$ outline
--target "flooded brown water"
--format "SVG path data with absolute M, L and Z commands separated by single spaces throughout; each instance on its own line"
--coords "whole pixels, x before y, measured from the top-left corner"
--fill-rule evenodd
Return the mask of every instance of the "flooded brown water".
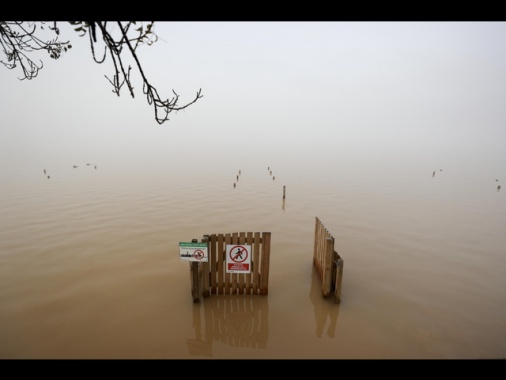
M 355 163 L 351 169 L 349 161 L 322 162 L 252 160 L 203 164 L 163 164 L 147 159 L 147 163 L 127 167 L 111 162 L 56 163 L 49 169 L 32 163 L 24 173 L 10 172 L 3 178 L 0 202 L 0 358 L 7 359 L 466 359 L 506 358 L 506 200 L 504 191 L 497 190 L 496 174 L 419 164 Z M 272 232 L 269 295 L 242 296 L 214 295 L 194 305 L 190 290 L 189 263 L 179 260 L 179 243 L 201 238 L 204 234 L 242 232 Z M 312 265 L 315 217 L 319 218 L 336 239 L 335 248 L 344 260 L 342 304 L 321 298 L 321 288 Z M 282 187 L 286 185 L 286 202 L 282 203 Z

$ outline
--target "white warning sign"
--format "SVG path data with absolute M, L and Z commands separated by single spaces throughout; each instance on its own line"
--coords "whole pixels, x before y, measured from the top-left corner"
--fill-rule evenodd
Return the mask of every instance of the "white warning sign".
M 226 273 L 251 273 L 251 245 L 226 245 Z
M 188 261 L 207 262 L 208 260 L 208 254 L 207 243 L 182 242 L 179 243 L 180 253 L 180 260 L 184 261 Z

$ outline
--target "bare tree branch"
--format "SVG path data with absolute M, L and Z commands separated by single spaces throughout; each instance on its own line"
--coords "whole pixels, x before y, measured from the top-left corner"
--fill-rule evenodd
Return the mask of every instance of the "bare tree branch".
M 47 51 L 50 57 L 54 59 L 60 58 L 62 51 L 66 51 L 72 47 L 69 42 L 59 42 L 57 37 L 53 40 L 47 41 L 43 41 L 36 36 L 37 26 L 43 30 L 45 22 L 36 23 L 32 22 L 24 22 L 14 21 L 10 22 L 4 21 L 0 21 L 0 44 L 8 62 L 0 61 L 7 69 L 15 69 L 19 64 L 24 76 L 18 79 L 22 80 L 35 78 L 43 67 L 43 63 L 36 64 L 27 54 L 43 50 Z M 48 28 L 53 31 L 58 35 L 59 31 L 55 23 L 53 28 Z
M 148 22 L 145 28 L 144 23 L 138 24 L 134 21 L 109 23 L 105 21 L 68 21 L 82 37 L 88 33 L 93 60 L 99 64 L 105 62 L 109 52 L 114 70 L 113 78 L 105 77 L 113 87 L 113 93 L 119 96 L 124 85 L 134 99 L 134 90 L 131 78 L 132 67 L 126 64 L 122 54 L 125 47 L 133 59 L 136 67 L 142 78 L 143 92 L 146 96 L 148 104 L 153 106 L 156 120 L 160 125 L 169 120 L 170 112 L 183 110 L 193 104 L 203 96 L 200 88 L 193 100 L 183 105 L 178 105 L 179 95 L 173 90 L 174 97 L 165 99 L 160 98 L 157 90 L 148 80 L 137 54 L 137 49 L 144 44 L 151 45 L 156 42 L 158 38 L 153 29 L 154 22 Z M 20 66 L 24 76 L 19 80 L 35 78 L 43 67 L 43 63 L 37 64 L 27 55 L 39 50 L 46 50 L 52 59 L 59 59 L 61 55 L 73 46 L 68 42 L 58 42 L 59 30 L 55 21 L 52 27 L 47 27 L 58 36 L 54 40 L 44 41 L 37 36 L 37 26 L 44 31 L 45 22 L 16 22 L 0 21 L 0 44 L 8 61 L 1 61 L 9 70 Z M 104 51 L 102 57 L 97 56 L 96 48 L 99 43 L 103 45 Z M 119 30 L 119 35 L 115 39 L 112 33 L 115 25 Z

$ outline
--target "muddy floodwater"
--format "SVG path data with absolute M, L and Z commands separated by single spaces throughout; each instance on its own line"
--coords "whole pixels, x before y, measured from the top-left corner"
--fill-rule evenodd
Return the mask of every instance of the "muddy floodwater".
M 32 163 L 22 174 L 10 170 L 2 177 L 0 205 L 0 359 L 489 359 L 506 358 L 506 195 L 497 173 L 458 167 L 437 167 L 422 160 L 404 163 L 347 161 L 299 163 L 278 158 L 272 162 L 266 159 L 178 165 L 154 162 L 126 168 L 116 162 L 61 162 L 45 168 Z M 179 243 L 202 238 L 206 233 L 271 232 L 269 295 L 213 295 L 197 303 L 192 302 L 189 263 L 180 259 Z M 344 260 L 341 304 L 321 297 L 321 285 L 312 264 L 316 216 L 335 237 L 335 248 Z

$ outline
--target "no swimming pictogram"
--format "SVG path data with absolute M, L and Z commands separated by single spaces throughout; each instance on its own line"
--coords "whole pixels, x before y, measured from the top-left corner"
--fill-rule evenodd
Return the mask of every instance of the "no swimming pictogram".
M 203 259 L 205 256 L 204 252 L 200 249 L 198 249 L 194 251 L 193 256 L 193 257 L 199 261 Z
M 180 256 L 180 260 L 186 261 L 208 262 L 208 250 L 207 243 L 187 242 L 179 242 Z
M 251 273 L 251 245 L 227 245 L 226 266 L 226 273 Z

